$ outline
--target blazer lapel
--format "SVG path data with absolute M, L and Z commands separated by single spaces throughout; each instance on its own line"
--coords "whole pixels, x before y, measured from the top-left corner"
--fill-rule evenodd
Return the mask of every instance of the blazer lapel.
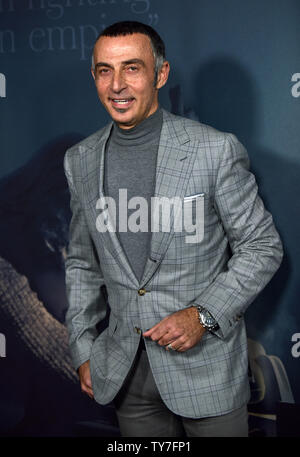
M 171 201 L 175 197 L 182 199 L 185 195 L 196 154 L 193 154 L 193 148 L 190 143 L 190 139 L 184 127 L 182 119 L 171 114 L 163 109 L 163 123 L 157 159 L 155 192 L 153 197 L 160 198 L 166 197 Z M 159 231 L 152 233 L 151 242 L 150 255 L 145 267 L 144 273 L 141 282 L 144 284 L 148 282 L 158 267 L 162 260 L 168 247 L 174 233 L 174 228 L 176 215 L 174 213 L 174 206 L 170 204 L 170 211 L 165 220 L 164 227 L 159 220 Z
M 101 136 L 87 149 L 86 153 L 82 155 L 82 171 L 84 191 L 86 202 L 90 209 L 94 223 L 96 224 L 96 220 L 100 213 L 97 207 L 97 203 L 100 198 L 105 202 L 104 183 L 105 147 L 111 131 L 113 123 L 110 123 L 105 129 Z M 131 280 L 138 285 L 138 281 L 129 263 L 126 255 L 120 244 L 118 237 L 114 231 L 109 230 L 105 232 L 98 231 L 99 235 L 99 240 L 111 253 L 118 262 L 121 268 L 126 270 L 127 273 Z M 107 210 L 108 215 L 107 222 L 108 227 L 113 228 L 113 221 L 111 216 Z

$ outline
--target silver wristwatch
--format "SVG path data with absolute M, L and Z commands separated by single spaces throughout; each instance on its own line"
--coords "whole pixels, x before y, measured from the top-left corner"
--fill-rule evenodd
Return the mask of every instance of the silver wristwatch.
M 217 322 L 208 310 L 202 306 L 197 304 L 193 305 L 197 308 L 199 316 L 199 320 L 203 327 L 209 331 L 215 331 L 219 329 L 219 326 Z

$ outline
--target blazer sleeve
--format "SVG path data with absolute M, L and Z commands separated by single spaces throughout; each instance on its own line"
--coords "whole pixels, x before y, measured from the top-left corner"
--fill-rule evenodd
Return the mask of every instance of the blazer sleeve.
M 64 168 L 70 191 L 70 205 L 72 213 L 69 229 L 69 240 L 65 265 L 65 277 L 67 298 L 69 306 L 66 315 L 66 323 L 69 334 L 69 345 L 74 368 L 77 370 L 79 366 L 89 359 L 93 342 L 98 335 L 96 325 L 106 316 L 106 305 L 104 297 L 101 290 L 101 286 L 104 285 L 104 280 L 93 242 L 89 233 L 83 210 L 75 188 L 70 165 L 71 159 L 69 159 L 67 150 L 64 160 Z
M 216 179 L 214 202 L 215 209 L 218 214 L 229 242 L 232 253 L 225 270 L 218 274 L 214 280 L 198 298 L 197 302 L 206 308 L 218 322 L 220 329 L 215 332 L 217 336 L 223 339 L 232 331 L 249 305 L 270 280 L 280 265 L 283 255 L 282 243 L 274 225 L 271 214 L 266 210 L 260 197 L 254 175 L 249 170 L 249 160 L 246 150 L 233 134 L 228 134 L 225 140 L 221 160 Z

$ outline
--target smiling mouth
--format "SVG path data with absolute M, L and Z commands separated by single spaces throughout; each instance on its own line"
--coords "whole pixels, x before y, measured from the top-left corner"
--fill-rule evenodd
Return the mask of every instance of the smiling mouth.
M 132 103 L 134 100 L 134 98 L 123 99 L 111 98 L 109 99 L 111 100 L 113 107 L 114 107 L 118 109 L 125 109 L 129 107 Z

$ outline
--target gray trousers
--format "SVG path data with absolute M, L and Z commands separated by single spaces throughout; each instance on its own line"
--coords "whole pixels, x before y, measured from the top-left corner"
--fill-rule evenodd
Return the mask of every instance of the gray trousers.
M 146 351 L 140 347 L 137 354 L 135 361 L 129 373 L 121 390 L 118 394 L 114 401 L 121 434 L 125 437 L 241 437 L 248 437 L 248 416 L 247 405 L 224 415 L 196 419 L 186 418 L 175 414 L 169 410 L 161 398 L 153 377 L 150 367 Z

